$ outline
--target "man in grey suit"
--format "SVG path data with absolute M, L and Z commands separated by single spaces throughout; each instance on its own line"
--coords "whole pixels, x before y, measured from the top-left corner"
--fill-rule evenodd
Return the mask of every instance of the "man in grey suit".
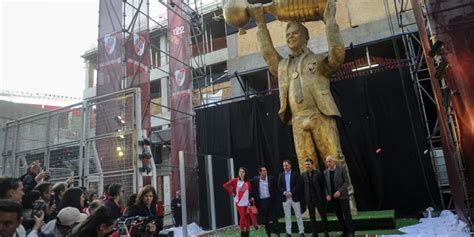
M 335 212 L 339 222 L 343 228 L 344 236 L 354 236 L 354 229 L 351 212 L 349 204 L 348 185 L 349 177 L 345 169 L 340 168 L 336 164 L 336 159 L 330 155 L 326 157 L 326 166 L 327 168 L 324 172 L 327 187 L 328 187 L 327 199 L 330 203 L 335 208 Z
M 301 175 L 303 182 L 303 187 L 306 204 L 308 208 L 311 223 L 312 233 L 312 237 L 317 237 L 318 233 L 316 225 L 316 220 L 315 209 L 317 208 L 322 220 L 322 231 L 324 232 L 324 236 L 329 236 L 326 226 L 327 226 L 327 222 L 326 209 L 327 205 L 326 196 L 328 192 L 324 176 L 320 171 L 314 168 L 313 160 L 310 158 L 306 159 L 304 165 L 306 170 Z

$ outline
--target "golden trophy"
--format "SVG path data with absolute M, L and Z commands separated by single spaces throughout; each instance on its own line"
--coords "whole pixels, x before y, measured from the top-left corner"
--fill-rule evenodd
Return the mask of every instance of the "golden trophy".
M 321 20 L 323 17 L 327 0 L 274 0 L 270 3 L 263 4 L 264 13 L 268 13 L 274 15 L 279 21 L 293 21 L 297 22 L 316 21 Z M 229 0 L 224 6 L 223 13 L 225 21 L 230 25 L 241 29 L 247 24 L 251 17 L 247 9 L 250 4 L 245 0 Z

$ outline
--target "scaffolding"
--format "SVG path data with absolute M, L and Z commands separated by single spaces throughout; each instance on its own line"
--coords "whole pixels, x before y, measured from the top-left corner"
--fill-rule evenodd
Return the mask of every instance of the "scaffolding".
M 458 139 L 456 135 L 457 127 L 451 102 L 451 91 L 448 87 L 444 75 L 445 70 L 447 66 L 447 62 L 439 56 L 437 52 L 430 52 L 431 57 L 427 62 L 426 51 L 424 55 L 424 52 L 422 35 L 425 31 L 432 41 L 434 41 L 433 34 L 426 9 L 426 1 L 421 5 L 423 25 L 425 27 L 418 32 L 409 31 L 410 28 L 417 25 L 416 19 L 407 19 L 406 14 L 410 13 L 416 16 L 417 12 L 412 5 L 413 1 L 407 0 L 394 0 L 395 9 L 397 13 L 397 23 L 402 32 L 403 47 L 409 61 L 410 74 L 419 104 L 419 112 L 423 120 L 426 132 L 426 141 L 430 148 L 424 152 L 430 154 L 432 163 L 437 179 L 438 187 L 443 209 L 454 209 L 453 201 L 445 159 L 450 159 L 452 154 L 459 165 L 459 169 L 460 181 L 466 195 L 466 185 L 464 181 L 464 170 L 461 157 Z M 445 116 L 440 117 L 441 113 L 436 116 L 436 111 L 437 103 L 441 103 L 442 110 L 446 111 Z M 437 100 L 436 86 L 433 86 L 433 79 L 439 83 L 440 98 Z M 434 76 L 431 68 L 429 68 L 431 63 L 434 63 L 436 72 Z M 443 134 L 442 130 L 443 124 L 447 124 L 447 134 Z M 465 194 L 464 199 L 466 205 L 469 206 L 469 200 Z M 443 148 L 448 149 L 448 155 L 444 152 Z M 434 42 L 431 42 L 431 50 L 433 47 Z M 435 118 L 434 122 L 429 119 Z M 447 147 L 445 143 L 451 144 Z M 450 152 L 452 146 L 454 151 Z M 418 26 L 420 29 L 420 22 Z

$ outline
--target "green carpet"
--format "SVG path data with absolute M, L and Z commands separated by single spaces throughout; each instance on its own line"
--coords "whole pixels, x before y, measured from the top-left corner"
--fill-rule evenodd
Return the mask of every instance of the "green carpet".
M 383 211 L 377 211 L 359 212 L 359 214 L 353 217 L 356 228 L 356 236 L 366 235 L 373 236 L 377 235 L 400 234 L 404 234 L 397 229 L 404 227 L 420 223 L 417 219 L 407 218 L 395 219 L 395 214 L 393 210 L 385 210 Z M 227 237 L 236 237 L 240 236 L 240 231 L 237 226 L 234 228 L 225 230 L 206 235 L 206 236 Z M 339 231 L 340 227 L 334 214 L 330 214 L 328 217 L 329 224 L 331 228 L 330 236 L 341 236 L 343 232 Z M 251 230 L 250 236 L 257 237 L 266 237 L 264 227 L 262 226 L 257 230 Z M 309 225 L 309 218 L 304 218 L 306 232 L 309 232 L 311 229 Z M 280 230 L 284 230 L 284 218 L 279 219 Z M 392 228 L 387 228 L 387 224 L 391 223 L 393 223 Z M 296 223 L 294 223 L 292 227 L 296 228 Z M 293 216 L 293 221 L 296 222 L 296 220 Z M 298 236 L 297 234 L 293 234 L 294 237 Z M 294 233 L 298 232 L 295 228 Z

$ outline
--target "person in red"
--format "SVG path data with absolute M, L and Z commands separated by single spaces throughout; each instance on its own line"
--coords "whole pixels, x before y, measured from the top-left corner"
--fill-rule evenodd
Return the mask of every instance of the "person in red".
M 249 205 L 251 185 L 249 180 L 247 171 L 245 167 L 240 167 L 238 177 L 231 180 L 227 182 L 223 185 L 224 189 L 230 194 L 234 196 L 234 201 L 239 214 L 240 219 L 239 224 L 240 224 L 241 236 L 245 237 L 249 236 L 250 224 L 250 218 L 247 212 L 247 208 Z

